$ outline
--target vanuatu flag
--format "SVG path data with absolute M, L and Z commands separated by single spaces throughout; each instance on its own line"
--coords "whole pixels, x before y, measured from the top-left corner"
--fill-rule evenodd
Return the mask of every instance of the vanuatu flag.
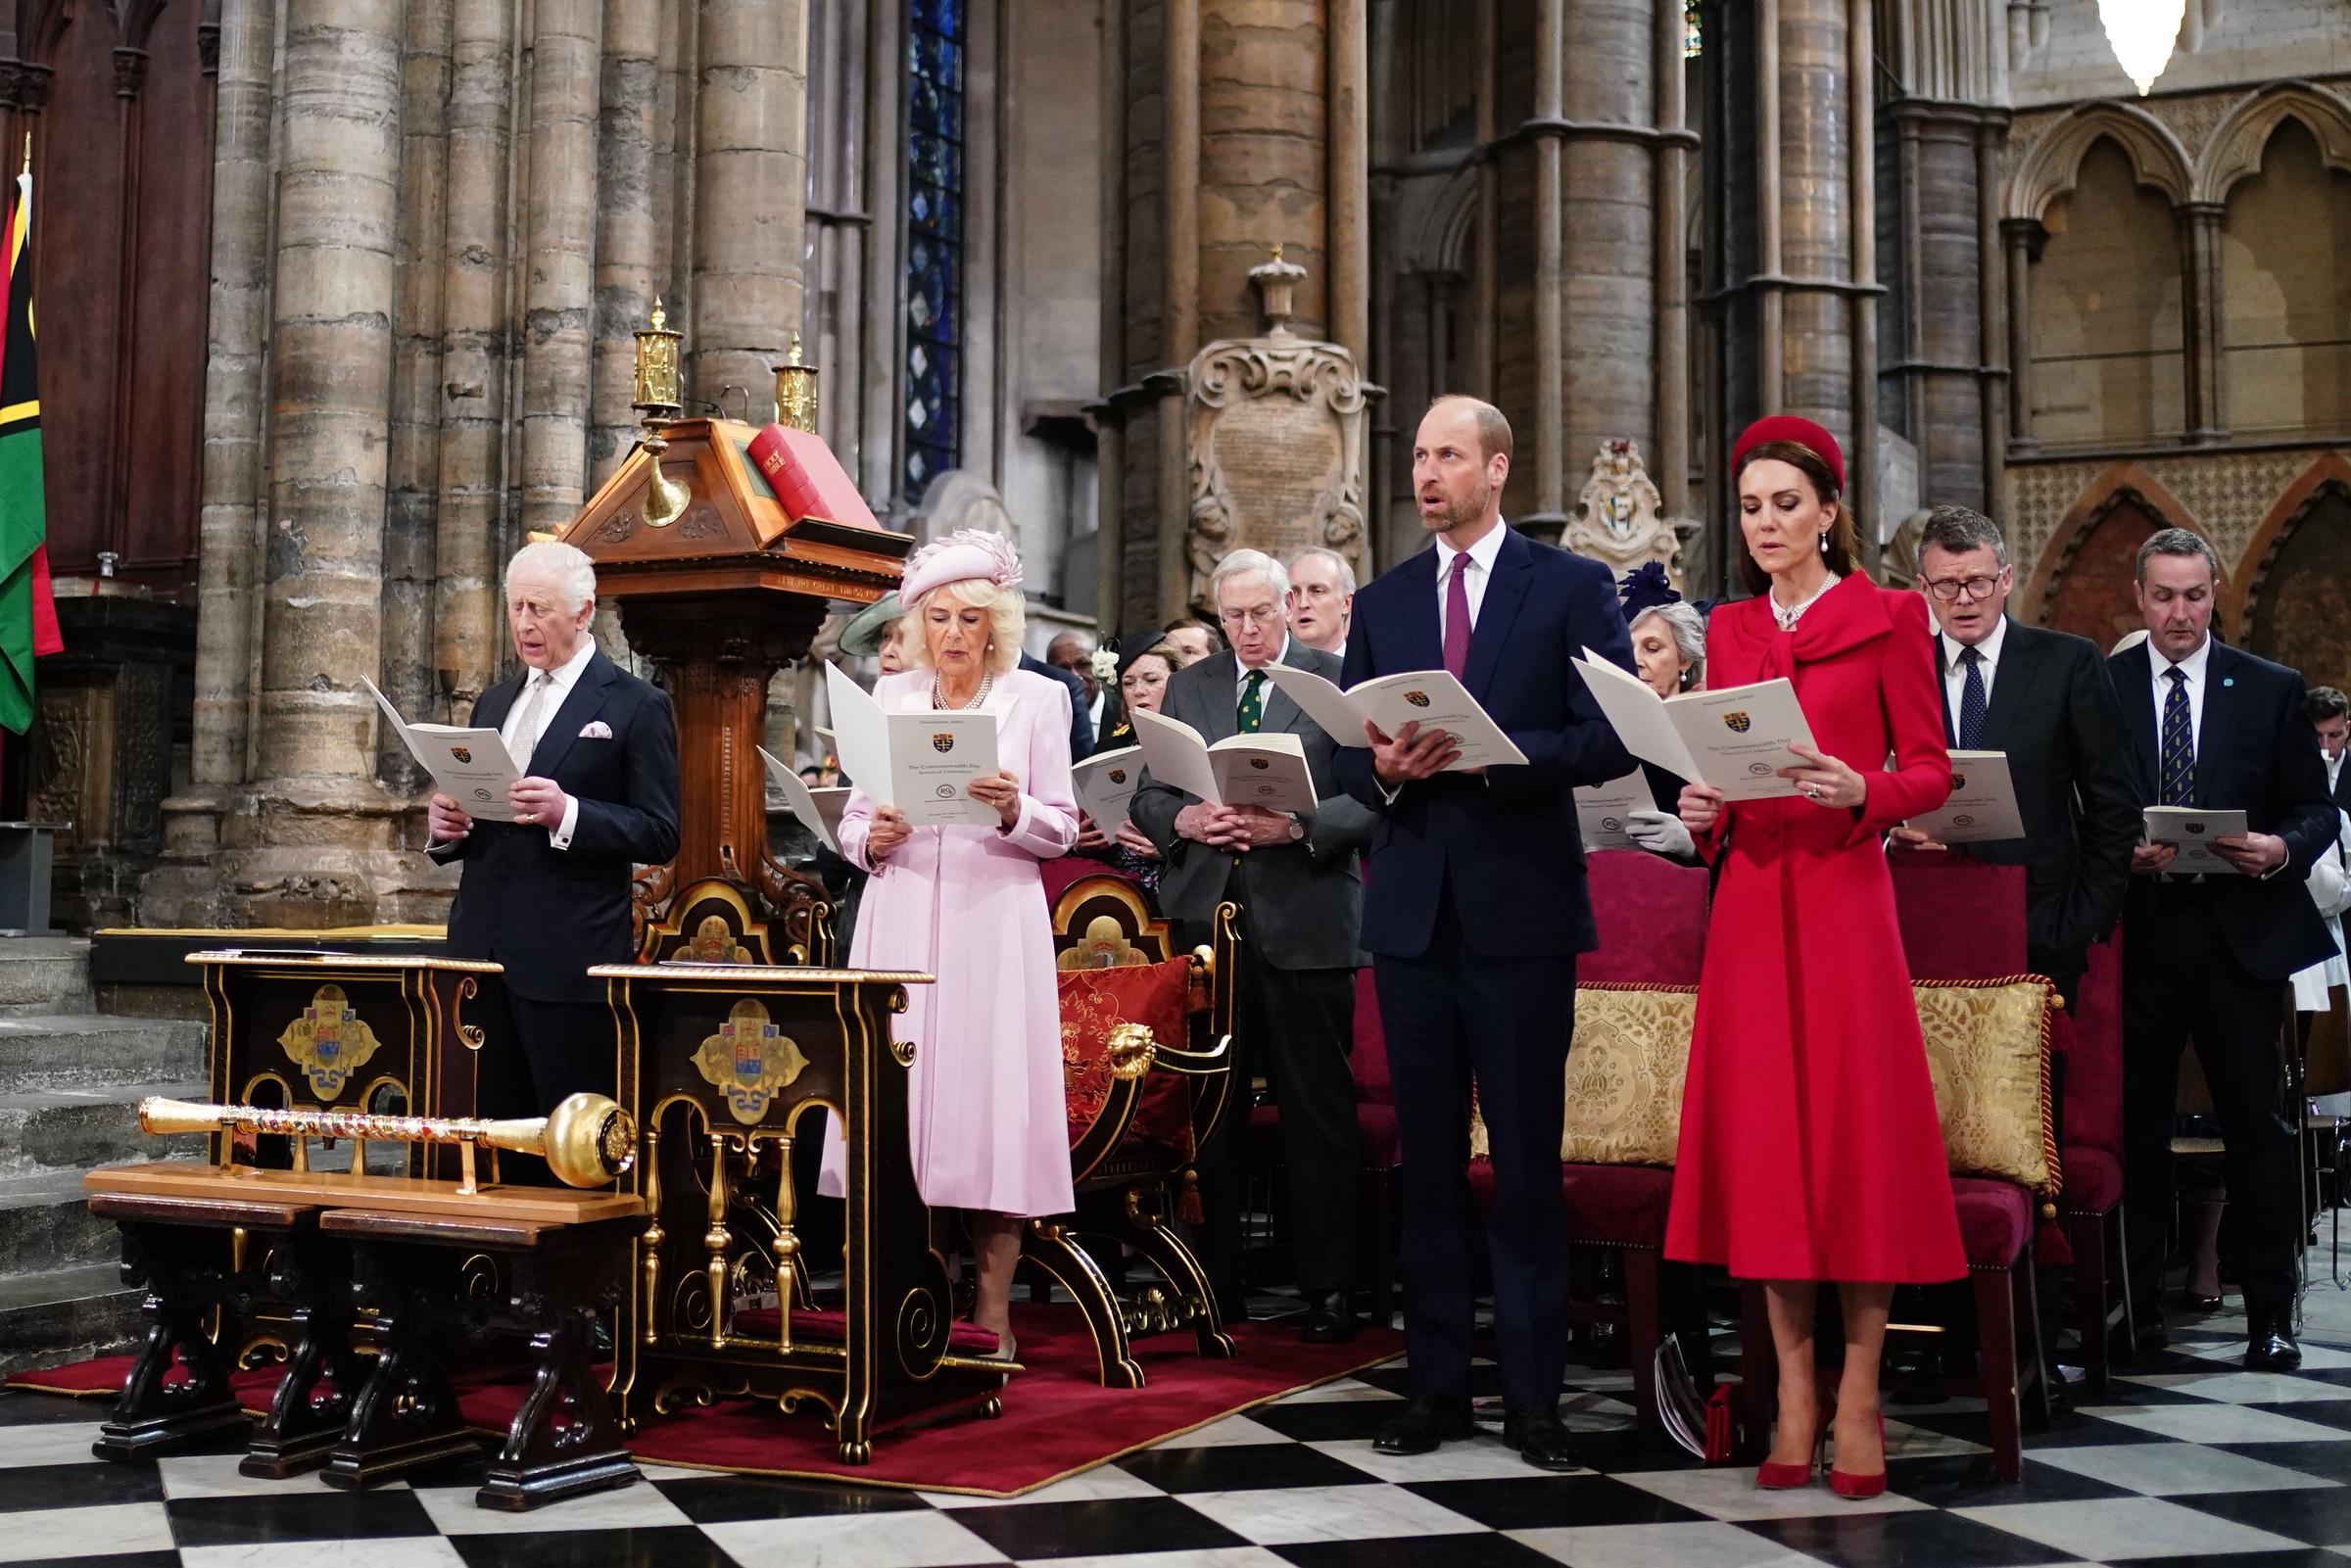
M 31 276 L 32 181 L 29 167 L 17 181 L 17 200 L 8 217 L 0 253 L 6 260 L 5 295 L 0 298 L 0 725 L 21 734 L 29 727 L 33 709 L 33 658 L 62 648 L 51 594 L 45 545 L 45 502 Z

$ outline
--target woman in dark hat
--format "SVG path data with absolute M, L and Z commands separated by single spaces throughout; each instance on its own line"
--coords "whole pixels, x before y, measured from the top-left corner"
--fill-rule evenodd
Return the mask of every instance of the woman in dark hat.
M 1136 711 L 1160 711 L 1169 678 L 1181 664 L 1181 655 L 1163 632 L 1125 635 L 1114 643 L 1116 666 L 1103 678 L 1115 678 L 1120 701 L 1119 723 L 1099 739 L 1096 754 L 1136 744 L 1131 715 Z M 1122 823 L 1115 834 L 1108 834 L 1088 816 L 1081 815 L 1080 830 L 1075 852 L 1104 862 L 1110 870 L 1155 892 L 1165 864 L 1156 846 L 1130 823 Z M 1106 662 L 1107 648 L 1096 653 L 1097 661 Z
M 1681 792 L 1681 819 L 1719 870 L 1698 1000 L 1664 1254 L 1764 1282 L 1779 1377 L 1779 1423 L 1759 1487 L 1806 1486 L 1817 1446 L 1834 1426 L 1833 1490 L 1851 1498 L 1876 1497 L 1886 1484 L 1878 1371 L 1894 1286 L 1958 1279 L 1966 1270 L 1929 1069 L 1896 918 L 1883 840 L 1889 828 L 1943 803 L 1951 788 L 1935 657 L 1915 594 L 1885 592 L 1856 570 L 1841 451 L 1827 431 L 1808 420 L 1778 415 L 1751 426 L 1735 447 L 1741 575 L 1752 597 L 1716 608 L 1707 627 L 1708 679 L 1715 689 L 1779 678 L 1790 679 L 1817 743 L 1782 774 L 1797 785 L 1793 796 L 1726 803 L 1718 790 L 1694 783 Z M 1834 1418 L 1816 1381 L 1813 1323 L 1820 1281 L 1838 1284 L 1845 1343 Z

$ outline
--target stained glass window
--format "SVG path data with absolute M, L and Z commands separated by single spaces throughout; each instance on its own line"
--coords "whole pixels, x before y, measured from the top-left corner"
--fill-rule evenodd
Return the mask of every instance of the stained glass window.
M 1703 42 L 1701 16 L 1701 5 L 1698 0 L 1687 0 L 1684 9 L 1684 46 L 1686 58 L 1696 58 L 1701 55 Z
M 958 462 L 962 365 L 965 0 L 908 0 L 907 116 L 905 491 L 908 501 L 919 501 L 934 476 Z

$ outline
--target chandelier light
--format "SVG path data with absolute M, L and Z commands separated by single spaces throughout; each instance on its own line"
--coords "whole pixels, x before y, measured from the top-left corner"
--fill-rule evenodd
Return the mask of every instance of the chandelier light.
M 2168 66 L 2183 21 L 2186 0 L 2098 0 L 2099 14 L 2110 45 L 2126 74 L 2133 80 L 2143 97 Z

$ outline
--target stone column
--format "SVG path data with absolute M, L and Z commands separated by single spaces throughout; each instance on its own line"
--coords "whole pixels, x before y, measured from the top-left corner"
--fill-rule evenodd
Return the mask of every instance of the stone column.
M 1977 231 L 1980 391 L 1982 488 L 1988 514 L 2006 522 L 2005 468 L 2007 392 L 2013 373 L 2006 351 L 2004 252 L 1999 229 L 1999 172 L 2001 152 L 2008 135 L 2010 117 L 2005 110 L 1987 110 L 1979 122 L 1977 144 Z
M 2008 454 L 2021 455 L 2037 450 L 2039 444 L 2033 430 L 2031 393 L 2030 267 L 2046 239 L 2046 231 L 2037 218 L 2006 218 L 1999 225 L 2005 248 L 2006 318 L 2008 350 Z
M 1721 375 L 1720 438 L 1725 448 L 1745 424 L 1766 413 L 1795 413 L 1822 422 L 1845 448 L 1848 477 L 1847 500 L 1861 527 L 1864 562 L 1874 563 L 1876 524 L 1876 279 L 1870 0 L 1720 0 L 1705 10 L 1709 127 L 1720 127 L 1708 216 Z M 1714 529 L 1726 540 L 1733 512 L 1731 476 L 1716 463 Z
M 499 550 L 505 530 L 505 421 L 511 342 L 506 325 L 509 306 L 510 80 L 514 50 L 514 8 L 509 0 L 457 0 L 453 22 L 451 92 L 446 113 L 448 213 L 444 237 L 442 401 L 434 613 L 434 667 L 439 697 L 448 720 L 462 723 L 495 676 L 501 647 L 498 596 Z
M 597 141 L 595 290 L 587 482 L 592 493 L 616 469 L 635 444 L 638 417 L 630 405 L 634 391 L 635 331 L 646 323 L 658 289 L 655 279 L 658 261 L 653 167 L 659 102 L 660 0 L 603 0 L 601 111 Z
M 2224 285 L 2221 241 L 2225 205 L 2215 202 L 2194 202 L 2180 208 L 2178 216 L 2184 254 L 2183 349 L 2187 438 L 2191 444 L 2213 444 L 2227 441 L 2223 355 Z
M 599 198 L 597 130 L 601 64 L 601 0 L 535 0 L 532 75 L 522 374 L 521 523 L 526 530 L 555 530 L 575 516 L 585 497 L 594 272 L 593 259 Z
M 1189 515 L 1183 417 L 1183 370 L 1200 346 L 1202 130 L 1201 72 L 1202 0 L 1163 0 L 1165 75 L 1162 91 L 1162 234 L 1160 367 L 1144 379 L 1156 402 L 1158 611 L 1162 619 L 1180 614 L 1188 598 L 1188 566 L 1185 550 Z
M 1330 279 L 1329 338 L 1352 352 L 1359 365 L 1369 365 L 1370 338 L 1369 134 L 1368 25 L 1367 0 L 1328 0 L 1327 15 L 1327 222 Z
M 199 570 L 199 612 L 191 771 L 197 793 L 205 797 L 250 777 L 250 704 L 255 686 L 255 592 L 262 535 L 263 443 L 269 338 L 269 251 L 274 125 L 271 81 L 278 19 L 278 0 L 228 0 L 221 17 L 214 172 L 211 287 Z
M 1984 114 L 1968 105 L 1911 98 L 1888 106 L 1887 117 L 1896 140 L 1897 179 L 1888 188 L 1898 208 L 1900 310 L 1888 327 L 1898 347 L 1888 362 L 1896 406 L 1887 420 L 1904 433 L 1917 450 L 1921 496 L 1929 503 L 1960 503 L 1988 509 L 1995 496 L 1986 489 L 1986 385 L 1995 379 L 1996 342 L 1986 352 L 1984 290 L 1997 285 L 1997 236 L 1990 253 L 1980 250 Z
M 441 119 L 450 90 L 454 0 L 412 0 L 408 12 L 402 130 L 399 261 L 384 550 L 382 689 L 407 714 L 428 715 L 433 698 L 433 614 L 438 493 L 448 140 Z M 427 779 L 390 726 L 380 726 L 377 738 L 379 775 L 400 793 L 413 793 Z
M 1128 241 L 1126 153 L 1128 143 L 1128 15 L 1125 0 L 1104 0 L 1101 21 L 1101 183 L 1099 219 L 1104 237 L 1100 317 L 1101 402 L 1088 410 L 1097 430 L 1097 517 L 1095 611 L 1107 636 L 1126 631 L 1125 429 L 1116 404 L 1128 366 Z
M 277 199 L 274 398 L 270 433 L 269 526 L 262 648 L 260 774 L 266 781 L 304 780 L 306 802 L 330 807 L 373 797 L 375 709 L 359 681 L 378 675 L 395 274 L 404 8 L 399 0 L 288 0 L 281 104 L 286 125 Z
M 1655 289 L 1656 370 L 1655 381 L 1655 419 L 1649 473 L 1659 489 L 1663 513 L 1673 518 L 1688 514 L 1691 414 L 1689 402 L 1695 367 L 1691 362 L 1686 214 L 1688 170 L 1697 151 L 1696 137 L 1687 124 L 1683 29 L 1678 17 L 1670 17 L 1655 28 L 1654 87 L 1658 137 L 1655 146 Z
M 805 102 L 807 28 L 805 0 L 701 0 L 695 188 L 693 301 L 685 327 L 690 343 L 689 397 L 715 402 L 726 385 L 747 389 L 756 402 L 769 387 L 791 332 L 801 325 L 805 187 Z

